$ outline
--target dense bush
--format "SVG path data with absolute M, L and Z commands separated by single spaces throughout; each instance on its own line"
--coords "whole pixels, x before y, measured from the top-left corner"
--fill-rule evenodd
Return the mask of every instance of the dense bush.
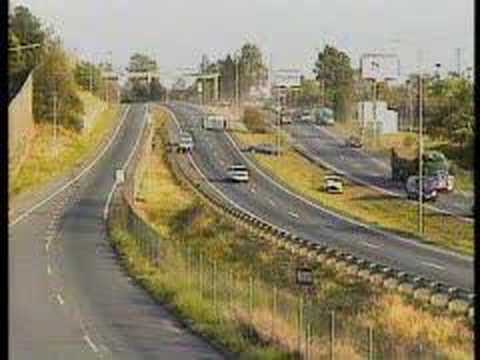
M 245 107 L 244 114 L 243 118 L 245 126 L 252 132 L 257 133 L 267 133 L 267 126 L 264 119 L 264 116 L 260 110 L 253 107 Z

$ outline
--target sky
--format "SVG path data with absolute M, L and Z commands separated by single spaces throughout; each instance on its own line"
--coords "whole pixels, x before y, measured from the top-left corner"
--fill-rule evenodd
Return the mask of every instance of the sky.
M 346 51 L 351 58 L 353 66 L 358 67 L 360 56 L 364 53 L 375 51 L 395 51 L 399 57 L 402 75 L 415 70 L 420 62 L 425 71 L 432 71 L 435 63 L 441 63 L 443 71 L 454 70 L 456 65 L 456 48 L 460 48 L 463 67 L 473 65 L 474 33 L 474 0 L 254 0 L 116 0 L 112 1 L 92 0 L 11 0 L 12 5 L 22 4 L 28 6 L 32 12 L 54 27 L 64 40 L 65 45 L 87 59 L 106 60 L 111 56 L 115 65 L 125 67 L 132 52 L 139 51 L 155 57 L 164 75 L 172 77 L 179 73 L 178 69 L 198 65 L 204 52 L 212 61 L 238 49 L 246 41 L 255 42 L 261 49 L 274 68 L 298 69 L 310 77 L 316 53 L 327 43 Z

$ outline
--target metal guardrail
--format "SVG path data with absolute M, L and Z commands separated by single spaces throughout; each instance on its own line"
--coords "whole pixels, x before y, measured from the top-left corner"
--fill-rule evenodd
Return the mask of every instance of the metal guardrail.
M 251 230 L 257 231 L 262 236 L 269 238 L 276 244 L 289 250 L 294 253 L 301 254 L 311 259 L 364 279 L 376 285 L 410 295 L 417 300 L 448 311 L 455 314 L 466 315 L 472 323 L 474 319 L 474 294 L 466 289 L 457 288 L 396 269 L 383 264 L 371 262 L 354 255 L 326 245 L 300 238 L 251 214 L 246 213 L 237 207 L 228 204 L 209 187 L 203 180 L 193 179 L 198 178 L 198 174 L 194 174 L 192 169 L 187 170 L 177 162 L 168 157 L 173 171 L 179 180 L 191 188 L 209 202 L 215 208 Z

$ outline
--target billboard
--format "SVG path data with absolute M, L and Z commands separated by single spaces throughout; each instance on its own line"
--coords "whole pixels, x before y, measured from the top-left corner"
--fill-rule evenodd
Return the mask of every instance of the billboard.
M 394 80 L 398 78 L 400 74 L 400 62 L 398 56 L 394 54 L 389 54 L 371 53 L 371 54 L 363 54 L 360 60 L 360 65 L 362 78 L 367 79 L 379 81 Z

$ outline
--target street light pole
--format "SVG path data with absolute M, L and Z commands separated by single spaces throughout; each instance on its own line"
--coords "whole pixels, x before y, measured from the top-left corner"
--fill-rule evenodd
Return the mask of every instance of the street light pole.
M 424 232 L 424 227 L 423 216 L 424 218 L 423 209 L 423 185 L 424 181 L 423 176 L 423 79 L 420 71 L 418 78 L 419 104 L 419 127 L 418 131 L 419 139 L 419 189 L 418 214 L 418 231 L 421 236 Z

